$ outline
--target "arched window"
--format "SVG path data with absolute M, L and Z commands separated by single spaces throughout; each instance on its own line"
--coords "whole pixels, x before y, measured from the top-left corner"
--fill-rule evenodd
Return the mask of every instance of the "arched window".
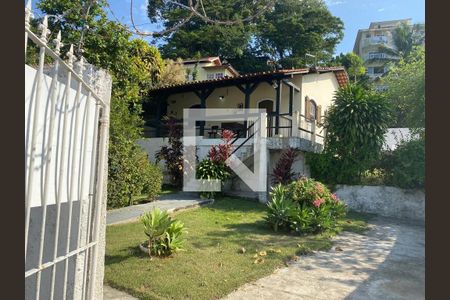
M 319 124 L 320 122 L 321 124 L 322 120 L 321 106 L 316 104 L 316 102 L 312 99 L 310 99 L 307 95 L 305 98 L 305 118 L 310 121 L 316 120 Z

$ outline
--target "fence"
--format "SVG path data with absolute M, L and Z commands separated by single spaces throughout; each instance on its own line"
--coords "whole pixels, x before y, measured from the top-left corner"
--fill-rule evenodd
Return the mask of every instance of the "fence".
M 107 166 L 107 151 L 109 116 L 109 101 L 111 89 L 111 78 L 107 73 L 86 63 L 83 57 L 75 58 L 72 45 L 66 54 L 67 61 L 59 57 L 62 45 L 60 31 L 53 41 L 53 50 L 48 44 L 49 31 L 48 26 L 48 16 L 44 17 L 39 27 L 40 32 L 39 36 L 30 29 L 31 11 L 31 1 L 25 7 L 25 58 L 28 50 L 38 48 L 37 68 L 25 64 L 25 159 L 26 163 L 25 228 L 25 291 L 26 299 L 99 299 L 102 288 L 102 264 L 104 247 L 105 189 Z M 46 64 L 50 59 L 52 64 Z

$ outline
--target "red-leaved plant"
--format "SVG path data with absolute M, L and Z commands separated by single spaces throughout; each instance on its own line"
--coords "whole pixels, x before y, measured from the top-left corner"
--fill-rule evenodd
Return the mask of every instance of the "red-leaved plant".
M 272 184 L 278 184 L 280 183 L 284 185 L 292 181 L 298 174 L 292 171 L 292 166 L 296 159 L 298 154 L 293 148 L 289 148 L 282 153 L 274 168 L 272 172 Z
M 174 186 L 178 187 L 182 187 L 183 175 L 183 145 L 181 140 L 182 134 L 182 126 L 175 121 L 177 120 L 172 117 L 166 117 L 164 118 L 167 122 L 166 124 L 168 131 L 168 146 L 164 146 L 156 153 L 156 157 L 157 161 L 165 160 L 166 167 L 171 177 L 171 182 Z
M 234 132 L 230 130 L 224 129 L 221 134 L 222 143 L 221 144 L 212 146 L 208 153 L 208 157 L 212 162 L 220 164 L 224 164 L 226 160 L 230 157 L 233 150 L 233 145 L 231 144 L 232 140 L 235 136 Z

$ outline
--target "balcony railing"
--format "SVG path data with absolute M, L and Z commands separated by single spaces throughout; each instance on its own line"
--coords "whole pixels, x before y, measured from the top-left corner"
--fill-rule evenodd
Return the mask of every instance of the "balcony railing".
M 325 133 L 323 127 L 320 127 L 317 120 L 307 118 L 296 110 L 292 115 L 288 114 L 281 114 L 271 113 L 267 115 L 266 129 L 268 138 L 276 137 L 281 138 L 297 137 L 308 140 L 315 143 L 323 144 Z M 227 123 L 222 123 L 221 126 L 215 125 L 211 126 L 207 121 L 204 125 L 204 133 L 203 138 L 208 139 L 219 139 L 221 132 L 225 129 L 231 130 L 235 133 L 237 138 L 243 138 L 247 139 L 251 136 L 255 134 L 254 129 L 253 122 L 249 120 L 246 129 L 243 122 Z M 166 124 L 167 121 L 161 120 L 155 120 L 152 122 L 148 122 L 144 129 L 144 135 L 147 137 L 168 137 L 168 132 Z M 200 137 L 200 122 L 196 127 L 196 135 Z M 177 125 L 182 126 L 183 122 L 179 119 L 175 121 Z

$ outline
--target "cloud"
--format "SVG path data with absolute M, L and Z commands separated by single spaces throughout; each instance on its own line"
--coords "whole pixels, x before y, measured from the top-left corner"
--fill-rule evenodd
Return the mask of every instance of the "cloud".
M 328 6 L 334 6 L 341 5 L 347 3 L 347 1 L 337 0 L 327 0 L 325 1 Z
M 385 8 L 381 8 L 377 9 L 378 12 L 382 12 L 385 11 Z

